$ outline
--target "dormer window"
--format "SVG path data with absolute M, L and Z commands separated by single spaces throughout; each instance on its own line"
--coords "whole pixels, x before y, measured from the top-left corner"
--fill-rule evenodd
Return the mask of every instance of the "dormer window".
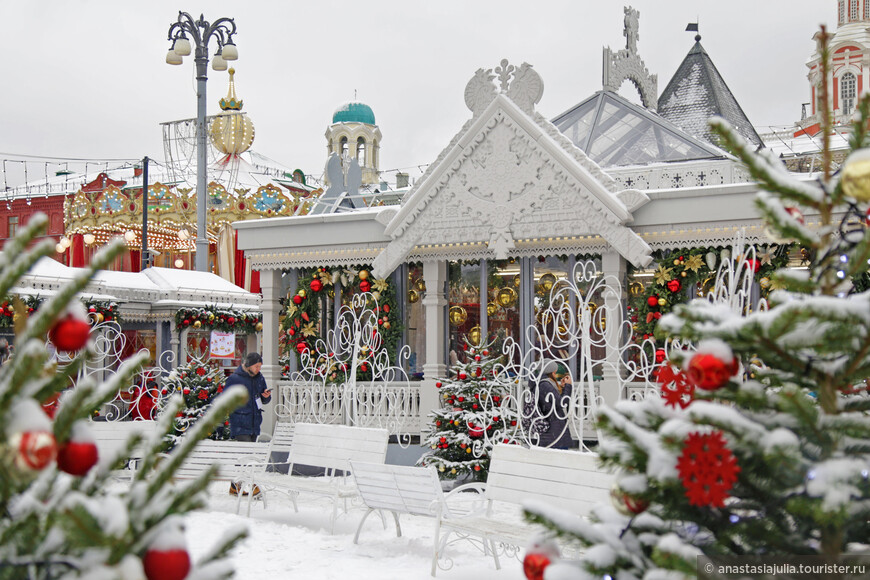
M 854 109 L 856 94 L 856 78 L 854 74 L 850 73 L 846 73 L 841 76 L 840 83 L 840 94 L 842 105 L 841 109 L 843 115 L 851 115 Z

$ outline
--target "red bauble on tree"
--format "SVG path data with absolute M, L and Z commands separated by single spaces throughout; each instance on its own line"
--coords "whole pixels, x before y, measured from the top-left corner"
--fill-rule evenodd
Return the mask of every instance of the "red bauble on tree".
M 721 430 L 705 434 L 694 432 L 689 434 L 677 463 L 677 469 L 690 505 L 701 506 L 723 507 L 729 491 L 737 480 L 737 475 L 740 471 L 736 458 L 728 448 Z
M 362 280 L 359 285 L 359 288 L 361 292 L 369 292 L 371 289 L 371 283 L 367 280 Z
M 299 305 L 303 302 L 303 297 L 297 294 L 293 296 L 292 300 L 295 305 Z
M 308 348 L 307 344 L 303 341 L 301 341 L 296 344 L 296 348 L 298 353 L 301 354 L 307 350 Z
M 74 351 L 79 350 L 85 346 L 90 336 L 90 331 L 91 327 L 84 315 L 79 316 L 71 311 L 54 323 L 48 333 L 48 337 L 58 350 L 67 351 Z
M 651 296 L 647 299 L 647 303 L 649 307 L 654 307 L 658 306 L 658 300 L 659 300 L 658 296 L 654 295 L 652 296 Z
M 319 292 L 323 287 L 323 285 L 320 279 L 315 279 L 311 281 L 310 285 L 310 289 L 315 292 Z
M 559 557 L 559 551 L 552 539 L 539 542 L 536 542 L 529 547 L 523 560 L 523 571 L 527 580 L 543 580 L 545 571 L 548 566 Z
M 57 448 L 55 439 L 52 433 L 46 430 L 33 430 L 15 433 L 9 437 L 9 445 L 14 453 L 14 462 L 16 467 L 24 472 L 35 471 L 40 471 L 54 461 L 57 455 Z
M 98 461 L 98 450 L 86 421 L 77 421 L 72 427 L 70 439 L 58 451 L 57 460 L 58 468 L 63 471 L 72 475 L 79 476 L 85 475 Z
M 725 385 L 731 376 L 735 375 L 739 369 L 739 363 L 728 346 L 723 341 L 716 339 L 708 339 L 700 343 L 696 352 L 689 362 L 687 369 L 688 379 L 695 387 L 706 390 L 715 390 Z
M 682 288 L 681 282 L 677 279 L 673 279 L 668 281 L 666 285 L 669 291 L 673 293 L 679 292 Z
M 185 549 L 173 549 L 165 550 L 149 549 L 143 557 L 143 567 L 147 580 L 183 580 L 189 573 L 191 566 L 190 557 Z
M 761 262 L 755 259 L 747 259 L 747 264 L 749 268 L 754 272 L 752 273 L 757 273 L 761 266 Z
M 616 510 L 623 515 L 629 517 L 642 513 L 649 507 L 649 502 L 627 493 L 622 489 L 618 482 L 615 481 L 612 486 L 610 492 L 611 501 Z

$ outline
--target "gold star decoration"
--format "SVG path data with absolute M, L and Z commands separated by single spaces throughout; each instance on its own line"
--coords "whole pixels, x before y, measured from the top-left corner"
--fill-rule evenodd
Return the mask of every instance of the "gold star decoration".
M 373 284 L 374 290 L 381 292 L 385 292 L 388 287 L 388 282 L 384 279 L 376 279 Z
M 300 333 L 305 337 L 312 336 L 316 334 L 315 326 L 313 322 L 311 322 L 304 326 L 300 329 Z
M 684 267 L 687 270 L 691 270 L 697 273 L 703 265 L 703 261 L 701 255 L 692 255 L 687 259 L 685 260 Z
M 654 275 L 656 282 L 660 285 L 664 285 L 673 278 L 672 272 L 673 268 L 665 268 L 660 265 Z
M 327 271 L 323 271 L 319 273 L 320 280 L 324 286 L 333 285 L 333 274 Z
M 770 246 L 762 248 L 764 250 L 759 252 L 758 257 L 761 265 L 772 264 L 773 252 Z
M 297 306 L 293 304 L 289 304 L 287 308 L 287 315 L 291 317 L 293 317 L 295 314 L 297 310 Z

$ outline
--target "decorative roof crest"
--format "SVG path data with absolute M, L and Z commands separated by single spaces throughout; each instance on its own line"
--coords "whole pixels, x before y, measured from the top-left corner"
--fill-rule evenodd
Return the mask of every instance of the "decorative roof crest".
M 479 114 L 495 99 L 498 94 L 504 94 L 520 107 L 520 109 L 529 114 L 534 113 L 534 105 L 540 101 L 543 93 L 543 82 L 540 76 L 528 63 L 524 63 L 518 67 L 510 64 L 507 59 L 503 59 L 495 69 L 478 69 L 465 87 L 465 102 L 475 117 Z M 492 82 L 497 76 L 498 87 Z
M 237 98 L 234 83 L 234 79 L 235 69 L 231 67 L 228 71 L 229 75 L 229 84 L 227 96 L 219 101 L 220 108 L 225 111 L 230 110 L 240 111 L 243 106 L 243 101 Z
M 633 82 L 640 94 L 643 105 L 649 109 L 655 111 L 657 107 L 657 75 L 650 74 L 637 50 L 637 43 L 639 39 L 639 11 L 627 5 L 624 9 L 624 27 L 623 34 L 626 39 L 626 48 L 615 52 L 608 47 L 604 47 L 603 62 L 603 89 L 617 93 L 622 83 L 627 79 Z

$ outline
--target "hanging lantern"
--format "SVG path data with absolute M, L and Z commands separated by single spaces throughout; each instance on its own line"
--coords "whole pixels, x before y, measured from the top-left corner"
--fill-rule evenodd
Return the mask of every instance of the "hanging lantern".
M 516 292 L 513 288 L 505 287 L 500 289 L 496 297 L 497 301 L 502 307 L 507 308 L 511 306 L 516 302 L 517 296 Z
M 467 319 L 467 312 L 463 307 L 459 306 L 454 306 L 450 308 L 448 316 L 451 324 L 455 326 L 459 326 L 465 323 Z

